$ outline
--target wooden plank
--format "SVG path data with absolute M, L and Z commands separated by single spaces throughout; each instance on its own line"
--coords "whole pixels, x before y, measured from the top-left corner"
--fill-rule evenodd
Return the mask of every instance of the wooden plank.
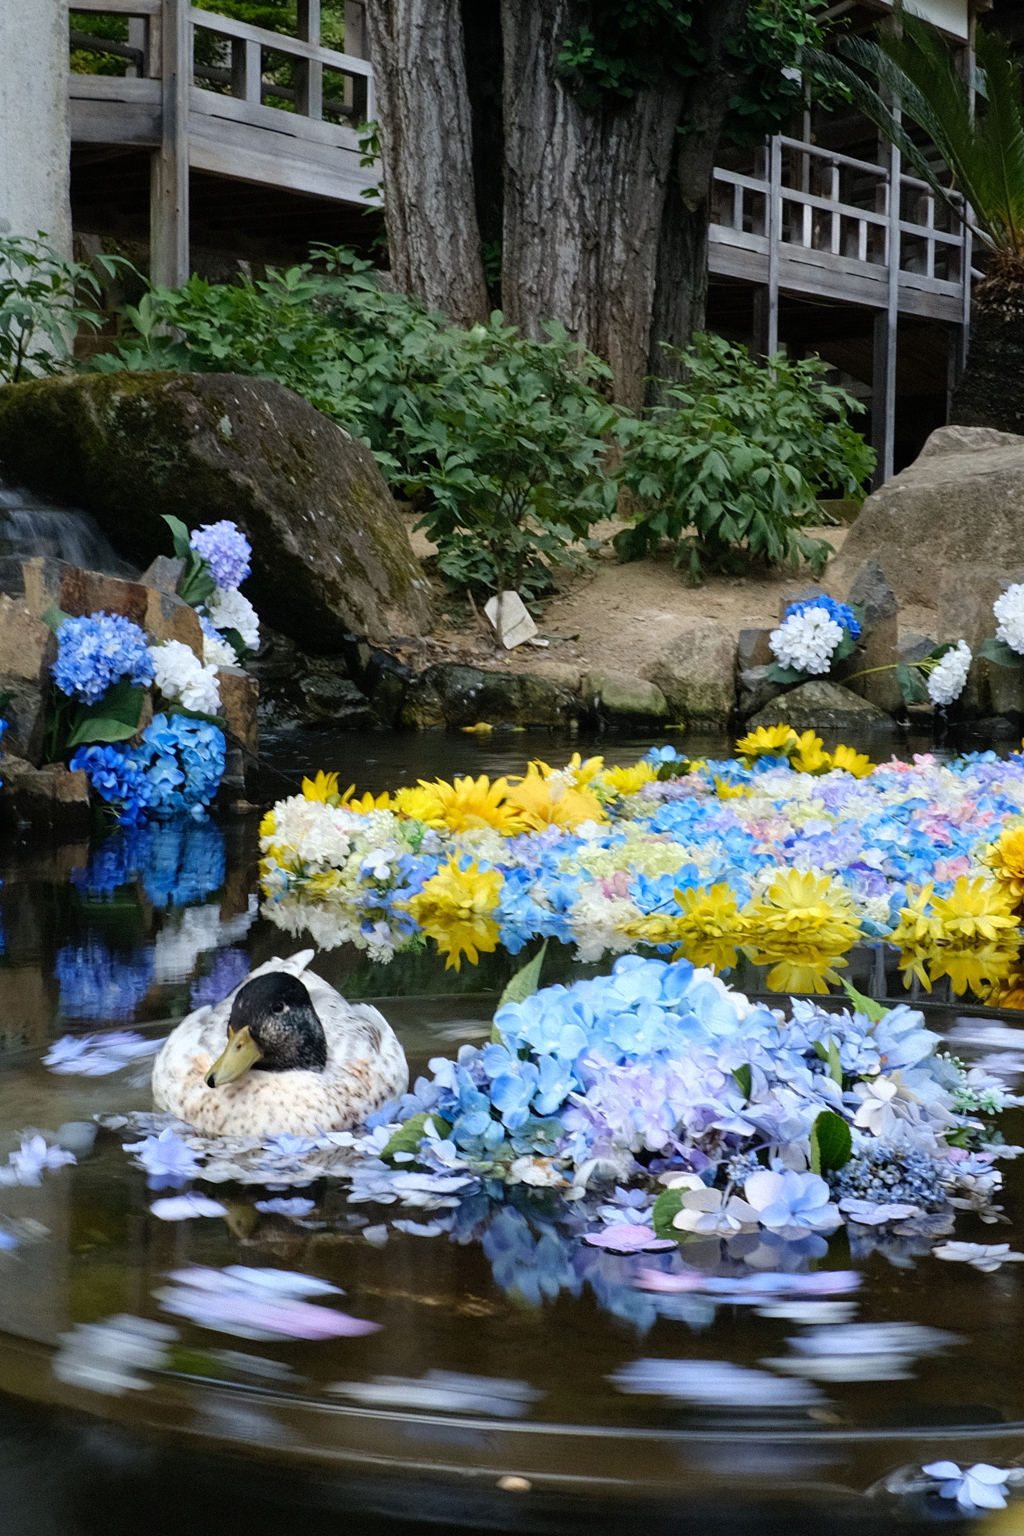
M 254 156 L 268 164 L 278 156 L 292 164 L 305 165 L 319 173 L 333 174 L 333 169 L 359 159 L 359 152 L 354 142 L 344 145 L 325 145 L 318 142 L 284 134 L 273 134 L 228 120 L 193 115 L 191 122 L 190 155 L 193 165 L 198 165 L 197 154 L 206 156 L 220 154 Z M 375 181 L 373 170 L 364 170 L 361 185 L 374 185 Z M 269 174 L 269 184 L 277 185 L 274 175 Z
M 150 212 L 151 273 L 153 282 L 175 288 L 187 280 L 189 273 L 189 108 L 192 72 L 192 42 L 189 0 L 163 0 L 162 29 L 163 74 L 162 79 L 162 133 L 160 147 L 152 157 Z
M 292 191 L 358 207 L 367 206 L 360 193 L 376 183 L 373 175 L 359 165 L 359 154 L 336 154 L 330 163 L 319 162 L 279 149 L 226 143 L 222 139 L 193 136 L 190 148 L 190 161 L 193 168 L 235 180 Z
M 257 42 L 262 46 L 298 58 L 314 59 L 326 66 L 348 73 L 368 76 L 372 74 L 372 66 L 365 60 L 293 37 L 273 32 L 205 10 L 200 7 L 192 7 L 192 17 L 194 25 L 222 37 L 245 39 Z
M 193 86 L 190 95 L 190 107 L 194 118 L 215 118 L 243 124 L 250 128 L 337 149 L 354 150 L 358 148 L 358 135 L 353 129 L 345 125 L 313 120 L 296 113 L 255 104 Z
M 839 152 L 820 148 L 803 140 L 797 140 L 784 135 L 779 137 L 780 146 L 797 150 L 803 155 L 820 159 L 832 164 L 845 165 L 876 176 L 881 180 L 885 179 L 887 172 L 886 167 L 877 163 L 862 161 L 845 155 Z
M 762 252 L 767 256 L 768 244 L 767 236 L 748 232 L 733 226 L 711 224 L 709 231 L 709 238 L 712 242 Z
M 72 143 L 120 144 L 151 148 L 158 147 L 161 141 L 161 111 L 159 105 L 154 108 L 139 104 L 112 103 L 73 99 L 70 105 L 70 137 Z
M 73 9 L 82 12 L 125 15 L 137 17 L 147 17 L 156 16 L 161 13 L 162 0 L 108 0 L 78 0 L 74 0 Z
M 765 326 L 765 354 L 772 357 L 778 350 L 779 340 L 778 330 L 779 306 L 780 251 L 783 213 L 781 195 L 781 139 L 777 135 L 769 141 L 769 184 L 767 207 L 767 232 L 768 260 Z
M 97 76 L 71 73 L 69 77 L 69 96 L 71 100 L 93 100 L 114 103 L 159 105 L 161 101 L 161 86 L 158 80 L 142 78 Z

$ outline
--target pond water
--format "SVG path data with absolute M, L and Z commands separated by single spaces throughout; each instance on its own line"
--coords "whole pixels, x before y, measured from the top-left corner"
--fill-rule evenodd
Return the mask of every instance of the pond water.
M 929 1520 L 920 1496 L 880 1488 L 899 1468 L 945 1458 L 1006 1464 L 1024 1455 L 1024 1276 L 1011 1264 L 991 1275 L 930 1258 L 928 1240 L 834 1236 L 820 1271 L 860 1270 L 860 1289 L 815 1299 L 763 1295 L 744 1305 L 636 1288 L 637 1269 L 664 1263 L 581 1247 L 571 1213 L 552 1193 L 520 1186 L 503 1206 L 480 1195 L 460 1206 L 452 1231 L 428 1237 L 432 1212 L 407 1209 L 408 1225 L 377 1246 L 382 1206 L 349 1203 L 347 1182 L 326 1181 L 276 1194 L 314 1202 L 299 1216 L 255 1209 L 267 1190 L 230 1183 L 204 1187 L 227 1215 L 164 1223 L 149 1210 L 156 1196 L 121 1147 L 136 1136 L 115 1123 L 90 1139 L 82 1123 L 149 1107 L 148 1057 L 104 1077 L 56 1076 L 40 1060 L 55 1037 L 130 1027 L 156 1039 L 227 974 L 233 986 L 251 965 L 299 946 L 257 913 L 258 814 L 217 823 L 116 834 L 85 845 L 8 844 L 0 853 L 4 953 L 0 975 L 0 1165 L 28 1126 L 62 1131 L 79 1161 L 43 1175 L 39 1186 L 0 1189 L 0 1228 L 17 1236 L 18 1248 L 0 1252 L 0 1385 L 23 1405 L 48 1405 L 71 1419 L 35 1419 L 29 1406 L 13 1409 L 0 1448 L 0 1485 L 15 1512 L 14 1536 L 73 1536 L 102 1527 L 157 1531 L 322 1530 L 320 1512 L 359 1511 L 365 1533 L 414 1519 L 518 1531 L 689 1528 L 815 1530 L 826 1516 L 861 1532 Z M 265 800 L 296 789 L 303 773 L 321 766 L 376 792 L 423 776 L 517 772 L 532 755 L 559 766 L 576 750 L 603 750 L 609 762 L 633 763 L 654 738 L 586 740 L 540 733 L 402 736 L 296 734 L 270 742 L 259 792 Z M 313 967 L 348 997 L 373 998 L 399 1034 L 414 1078 L 432 1057 L 486 1038 L 498 992 L 519 961 L 496 955 L 447 975 L 435 954 L 400 956 L 387 968 L 346 950 L 317 956 Z M 268 1267 L 312 1275 L 345 1293 L 327 1302 L 378 1327 L 365 1335 L 309 1340 L 218 1329 L 178 1273 L 190 1265 Z M 1024 1031 L 988 1010 L 927 1004 L 927 1019 L 966 1061 L 1000 1058 L 1012 1084 L 1024 1069 Z M 878 994 L 903 990 L 866 955 L 853 957 L 855 983 Z M 1010 1214 L 1024 1210 L 1024 1159 L 1005 1164 L 1003 1201 Z M 1008 1231 L 967 1215 L 957 1220 L 957 1240 L 999 1243 Z M 553 957 L 544 981 L 589 974 L 565 951 Z M 684 752 L 726 756 L 728 740 L 682 738 Z M 1024 1111 L 1003 1116 L 1006 1140 L 1024 1142 Z M 900 740 L 901 756 L 929 744 Z

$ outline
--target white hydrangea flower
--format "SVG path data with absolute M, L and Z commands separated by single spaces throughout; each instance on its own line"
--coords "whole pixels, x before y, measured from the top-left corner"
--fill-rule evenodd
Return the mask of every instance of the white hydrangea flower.
M 206 714 L 216 714 L 220 712 L 221 703 L 215 667 L 203 665 L 188 645 L 172 640 L 149 648 L 153 663 L 155 685 L 168 702 L 180 702 L 184 708 Z
M 779 664 L 813 675 L 825 674 L 829 671 L 832 654 L 843 638 L 843 629 L 830 615 L 826 609 L 815 607 L 798 614 L 790 614 L 770 636 L 770 647 Z
M 205 666 L 217 668 L 224 667 L 236 667 L 238 663 L 238 658 L 232 646 L 219 636 L 215 637 L 204 633 L 203 659 Z
M 962 638 L 955 648 L 947 652 L 928 676 L 926 685 L 929 696 L 936 705 L 943 706 L 951 703 L 958 698 L 966 683 L 972 658 L 971 649 Z
M 998 623 L 996 638 L 1003 641 L 1012 649 L 1020 654 L 1024 654 L 1024 584 L 1013 584 L 994 602 L 993 611 Z
M 230 629 L 236 630 L 249 650 L 255 651 L 259 645 L 259 621 L 255 609 L 238 588 L 216 588 L 205 604 L 207 615 L 216 628 L 222 631 Z

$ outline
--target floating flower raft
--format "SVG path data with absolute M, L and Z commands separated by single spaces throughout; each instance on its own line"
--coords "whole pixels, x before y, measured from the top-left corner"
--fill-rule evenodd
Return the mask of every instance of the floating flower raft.
M 826 993 L 855 945 L 895 945 L 908 986 L 915 976 L 926 989 L 945 976 L 953 989 L 1007 1007 L 1024 1001 L 1024 981 L 1017 974 L 1024 878 L 1024 758 L 975 752 L 942 764 L 929 754 L 877 766 L 846 746 L 827 754 L 818 737 L 782 726 L 745 736 L 731 760 L 692 762 L 664 746 L 630 768 L 606 768 L 600 756 L 555 771 L 536 761 L 520 779 L 435 781 L 375 797 L 339 791 L 337 776 L 320 773 L 269 813 L 261 826 L 263 913 L 291 934 L 309 932 L 322 949 L 352 942 L 380 961 L 432 939 L 454 968 L 502 945 L 513 954 L 538 937 L 575 944 L 579 960 L 592 961 L 644 947 L 728 974 L 742 957 L 766 968 L 769 990 Z

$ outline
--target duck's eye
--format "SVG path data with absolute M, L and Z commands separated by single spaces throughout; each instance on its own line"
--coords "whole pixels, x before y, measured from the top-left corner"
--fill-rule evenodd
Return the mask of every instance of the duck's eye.
M 285 1012 L 287 1007 L 286 1003 L 282 1001 L 279 1001 L 274 1004 L 271 1011 L 274 1015 L 279 1015 Z

